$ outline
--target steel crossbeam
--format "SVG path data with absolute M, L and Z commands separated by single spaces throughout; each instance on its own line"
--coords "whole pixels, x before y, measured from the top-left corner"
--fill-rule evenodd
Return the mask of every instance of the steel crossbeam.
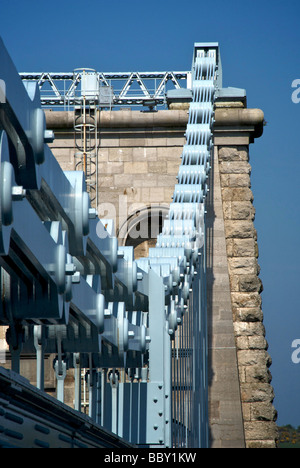
M 7 338 L 12 358 L 12 369 L 19 372 L 20 354 L 36 353 L 38 387 L 43 390 L 44 369 L 43 358 L 44 352 L 56 354 L 55 366 L 58 400 L 64 400 L 64 381 L 68 367 L 75 368 L 75 408 L 80 411 L 81 368 L 88 368 L 89 414 L 100 425 L 139 446 L 190 447 L 207 447 L 208 441 L 207 382 L 205 220 L 205 202 L 212 144 L 213 109 L 217 71 L 220 64 L 218 44 L 195 44 L 192 68 L 192 98 L 181 165 L 168 216 L 158 237 L 156 247 L 149 250 L 149 257 L 135 261 L 133 247 L 120 247 L 114 232 L 113 223 L 99 220 L 87 194 L 83 171 L 62 171 L 47 144 L 54 136 L 46 130 L 38 86 L 48 79 L 69 79 L 67 74 L 51 76 L 32 74 L 24 85 L 10 58 L 1 40 L 0 45 L 0 78 L 7 84 L 5 100 L 0 101 L 0 244 L 1 290 L 0 325 L 8 326 Z M 126 82 L 120 94 L 125 100 L 133 79 L 137 79 L 146 99 L 151 97 L 143 83 L 144 74 L 125 74 Z M 162 74 L 155 98 L 158 102 L 166 79 L 172 79 L 176 87 L 183 74 Z M 68 92 L 73 93 L 78 76 Z M 102 76 L 103 82 L 112 78 Z M 58 88 L 54 94 L 60 99 Z
M 187 80 L 190 74 L 188 71 L 163 71 L 161 72 L 131 72 L 107 73 L 96 72 L 98 84 L 97 90 L 99 102 L 101 106 L 101 91 L 110 90 L 111 88 L 112 96 L 110 104 L 106 103 L 106 107 L 112 106 L 135 105 L 139 106 L 144 105 L 162 105 L 166 103 L 165 93 L 170 84 L 174 89 L 179 89 L 187 86 Z M 51 72 L 37 73 L 24 72 L 20 73 L 21 79 L 25 82 L 32 82 L 37 83 L 41 94 L 41 102 L 42 106 L 73 106 L 80 97 L 82 93 L 81 86 L 83 71 L 76 70 L 71 73 L 55 73 Z

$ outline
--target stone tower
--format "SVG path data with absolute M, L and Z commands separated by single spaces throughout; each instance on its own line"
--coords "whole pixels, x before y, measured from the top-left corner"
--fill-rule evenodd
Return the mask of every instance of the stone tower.
M 262 285 L 259 275 L 257 233 L 254 227 L 255 212 L 250 177 L 251 172 L 249 146 L 263 134 L 264 113 L 258 109 L 248 109 L 244 99 L 229 99 L 223 98 L 216 101 L 214 136 L 214 152 L 209 185 L 210 189 L 207 210 L 207 246 L 209 349 L 209 362 L 210 382 L 209 391 L 211 448 L 231 447 L 264 448 L 276 447 L 277 434 L 276 425 L 276 412 L 272 403 L 274 398 L 269 369 L 271 361 L 265 336 L 261 298 Z M 156 112 L 145 112 L 126 110 L 98 112 L 98 200 L 97 207 L 99 217 L 113 218 L 121 245 L 134 245 L 136 258 L 146 256 L 150 245 L 154 245 L 155 239 L 171 201 L 185 138 L 184 134 L 188 118 L 188 103 L 170 103 L 169 109 Z M 55 139 L 51 149 L 64 170 L 75 170 L 74 145 L 74 117 L 72 112 L 57 111 L 46 111 L 47 127 L 55 132 Z M 150 211 L 157 213 L 156 226 L 149 226 L 144 235 L 137 238 L 129 234 L 134 230 L 138 231 L 141 223 L 150 218 Z

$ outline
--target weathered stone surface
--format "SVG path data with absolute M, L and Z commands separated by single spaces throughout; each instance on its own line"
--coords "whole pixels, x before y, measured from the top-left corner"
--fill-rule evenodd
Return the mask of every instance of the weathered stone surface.
M 248 349 L 244 350 L 240 350 L 238 353 L 238 361 L 240 366 L 247 366 L 260 365 L 264 367 L 269 367 L 271 364 L 271 360 L 269 355 L 266 350 L 256 349 Z
M 249 158 L 248 151 L 248 147 L 244 146 L 224 147 L 226 146 L 219 148 L 219 154 L 218 152 L 219 160 L 222 161 L 244 161 L 248 162 Z
M 254 307 L 258 307 L 260 306 L 262 301 L 261 298 L 260 294 L 257 292 L 246 293 L 234 292 L 235 293 L 231 293 L 232 305 L 234 307 L 239 308 L 244 307 L 249 308 Z
M 240 321 L 234 323 L 235 334 L 237 337 L 240 336 L 265 336 L 265 328 L 262 322 L 254 321 L 248 322 L 244 322 Z M 248 311 L 251 310 L 247 308 L 243 309 Z
M 230 174 L 226 173 L 228 174 L 221 174 L 221 181 L 222 187 L 250 187 L 250 178 L 248 174 Z
M 258 266 L 257 261 L 255 257 L 230 257 L 232 258 L 228 258 L 228 263 L 229 271 L 230 275 L 250 275 L 257 274 L 258 272 Z
M 272 378 L 270 371 L 265 367 L 267 366 L 256 365 L 258 366 L 250 366 L 246 368 L 244 368 L 244 383 L 256 381 L 260 382 L 269 383 L 271 382 Z
M 240 275 L 239 278 L 239 290 L 242 292 L 262 292 L 262 282 L 260 278 L 256 275 Z
M 266 341 L 264 337 L 260 336 L 256 337 L 250 337 L 242 336 L 236 338 L 237 349 L 239 350 L 260 349 L 266 350 L 268 346 Z
M 272 407 L 268 404 L 264 402 L 258 402 L 254 403 L 250 403 L 249 405 L 250 417 L 249 419 L 253 421 L 276 421 L 277 415 L 277 411 Z
M 169 174 L 171 173 L 167 171 L 167 161 L 165 160 L 161 160 L 157 161 L 149 161 L 148 164 L 148 172 L 155 174 L 157 173 L 160 174 Z M 176 165 L 177 168 L 175 173 L 173 174 L 177 174 L 178 172 L 178 165 Z
M 253 422 L 245 423 L 245 430 L 249 439 L 254 441 L 255 440 L 260 440 L 264 439 L 268 440 L 272 440 L 277 433 L 277 429 L 275 423 L 271 423 L 267 421 L 257 421 Z
M 235 274 L 231 274 L 230 277 L 231 291 L 234 292 L 259 292 L 259 293 L 263 290 L 262 283 L 260 279 L 257 275 L 247 275 Z
M 240 188 L 236 188 L 226 187 L 222 189 L 222 194 L 224 202 L 225 201 L 242 201 L 240 200 L 249 201 L 253 201 L 253 194 L 251 189 L 247 187 Z
M 147 162 L 135 161 L 137 162 L 124 162 L 124 174 L 147 174 L 148 170 L 148 166 Z
M 120 162 L 131 161 L 132 159 L 132 155 L 133 153 L 132 148 L 109 148 L 108 153 L 108 157 L 110 162 L 115 161 Z
M 249 220 L 253 221 L 255 217 L 255 210 L 251 202 L 249 201 L 238 201 L 236 202 L 230 201 L 223 203 L 224 217 L 225 219 L 234 220 Z
M 274 392 L 271 386 L 270 387 L 269 383 L 254 382 L 249 383 L 241 384 L 241 389 L 242 401 L 247 402 L 263 402 L 268 403 L 273 401 L 274 397 Z
M 225 232 L 226 238 L 253 238 L 254 236 L 254 229 L 253 222 L 250 220 L 227 220 L 225 224 Z
M 245 161 L 222 161 L 224 162 L 220 162 L 219 169 L 220 173 L 223 174 L 250 174 L 251 172 L 251 167 L 249 163 Z
M 157 148 L 155 147 L 150 147 L 144 146 L 146 147 L 133 147 L 132 150 L 132 160 L 135 161 L 146 161 L 148 162 L 153 161 L 157 161 L 158 157 L 157 156 Z
M 213 263 L 208 268 L 212 289 L 208 302 L 214 315 L 211 319 L 210 339 L 212 367 L 211 381 L 210 420 L 215 447 L 244 446 L 244 433 L 247 447 L 274 447 L 276 438 L 275 424 L 276 414 L 272 404 L 274 397 L 269 369 L 271 362 L 267 349 L 260 294 L 262 286 L 259 276 L 257 236 L 253 223 L 255 212 L 250 176 L 251 172 L 248 146 L 239 145 L 239 128 L 222 131 L 221 138 L 226 146 L 215 146 L 214 185 L 212 207 L 207 219 L 213 227 L 213 242 L 208 246 L 209 258 L 213 254 Z M 100 126 L 99 171 L 99 184 L 100 202 L 113 202 L 116 208 L 116 227 L 118 227 L 119 207 L 119 195 L 127 195 L 128 202 L 155 203 L 171 203 L 183 145 L 185 141 L 183 136 L 187 121 L 187 112 L 182 112 L 182 122 L 172 117 L 172 124 L 168 126 L 164 120 L 179 111 L 167 111 L 163 113 L 136 113 L 133 121 L 133 112 L 106 114 L 115 121 L 112 129 L 105 121 L 103 111 Z M 62 139 L 56 139 L 54 143 L 56 153 L 59 161 L 59 150 L 64 149 L 61 154 L 62 162 L 67 169 L 72 162 L 71 153 L 67 151 L 68 144 L 73 150 L 73 134 L 69 131 L 67 145 Z M 243 141 L 249 141 L 250 132 L 248 128 L 240 133 Z M 150 243 L 139 247 L 147 254 Z M 140 124 L 141 120 L 153 120 L 152 124 Z M 124 123 L 126 119 L 131 122 L 127 130 Z M 128 214 L 132 212 L 134 204 L 129 206 Z M 241 110 L 241 115 L 249 110 Z M 241 403 L 243 408 L 243 419 L 241 412 Z M 158 119 L 160 123 L 154 124 Z
M 253 238 L 249 238 L 241 239 L 234 238 L 233 240 L 232 238 L 232 256 L 237 257 L 255 257 L 256 259 L 256 242 Z M 226 241 L 229 242 L 229 240 Z
M 227 251 L 229 276 L 234 329 L 237 353 L 246 446 L 250 448 L 261 447 L 259 448 L 276 447 L 277 433 L 275 424 L 277 413 L 273 406 L 274 393 L 271 384 L 272 377 L 269 369 L 271 362 L 271 358 L 267 351 L 268 345 L 265 336 L 265 329 L 263 325 L 263 314 L 261 306 L 262 302 L 260 294 L 263 288 L 259 275 L 260 268 L 257 262 L 258 253 L 257 234 L 253 223 L 255 216 L 255 210 L 253 206 L 253 194 L 250 188 L 250 179 L 251 167 L 248 162 L 248 147 L 227 146 L 219 148 L 218 152 L 220 177 Z
M 235 308 L 233 309 L 234 313 L 234 318 L 235 322 L 261 322 L 263 319 L 263 313 L 260 307 L 248 308 L 242 307 L 244 308 Z
M 276 441 L 278 438 L 278 432 L 275 425 L 274 434 L 274 438 L 267 440 L 261 439 L 263 440 L 251 440 L 247 439 L 246 446 L 247 449 L 276 449 L 277 447 Z
M 209 200 L 208 206 L 207 223 L 210 230 L 208 246 L 208 274 L 207 272 L 209 327 L 208 331 L 209 341 L 209 380 L 210 426 L 211 444 L 212 448 L 221 448 L 225 447 L 244 448 L 245 446 L 240 394 L 236 347 L 232 319 L 231 301 L 224 227 L 223 210 L 221 196 L 220 178 L 218 172 L 217 152 L 215 150 L 213 167 L 214 181 L 213 191 L 209 191 L 209 195 L 213 194 L 213 200 Z

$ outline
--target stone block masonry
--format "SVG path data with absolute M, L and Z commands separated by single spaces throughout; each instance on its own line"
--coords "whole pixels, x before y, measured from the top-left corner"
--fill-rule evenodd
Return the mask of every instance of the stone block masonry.
M 277 447 L 276 412 L 273 406 L 273 391 L 270 371 L 271 359 L 267 351 L 261 295 L 262 285 L 259 275 L 257 234 L 254 225 L 255 211 L 250 181 L 251 169 L 249 158 L 249 145 L 262 135 L 264 115 L 259 109 L 246 109 L 243 103 L 217 102 L 215 111 L 214 148 L 207 213 L 207 287 L 209 338 L 209 399 L 211 448 L 231 447 L 236 448 Z M 135 206 L 157 204 L 167 205 L 171 202 L 179 166 L 188 116 L 187 109 L 143 113 L 136 111 L 102 111 L 99 115 L 98 185 L 99 195 L 99 204 L 114 203 L 117 230 L 120 221 L 119 198 L 126 196 L 130 215 Z M 48 111 L 46 115 L 48 128 L 54 130 L 56 138 L 50 147 L 64 170 L 74 170 L 74 134 L 72 113 Z
M 257 259 L 258 255 L 257 234 L 253 223 L 255 212 L 252 204 L 253 196 L 251 189 L 249 157 L 248 146 L 219 146 L 217 150 L 222 197 L 225 234 L 234 329 L 236 346 L 246 447 L 251 448 L 267 448 L 276 446 L 277 431 L 275 422 L 277 415 L 272 403 L 274 397 L 269 368 L 271 364 L 271 359 L 267 351 L 268 347 L 265 337 L 265 329 L 263 323 L 262 301 L 260 294 L 262 290 L 262 283 L 259 277 L 260 268 Z
M 179 167 L 181 162 L 180 157 L 185 140 L 184 135 L 188 116 L 187 111 L 161 111 L 152 113 L 127 110 L 119 111 L 103 111 L 99 113 L 98 120 L 99 131 L 98 164 L 98 212 L 100 217 L 106 218 L 114 217 L 117 232 L 124 222 L 124 211 L 120 206 L 120 196 L 123 204 L 126 196 L 127 210 L 128 216 L 143 206 L 160 205 L 165 206 L 171 203 Z M 72 112 L 46 111 L 47 126 L 55 131 L 55 140 L 51 145 L 51 149 L 64 170 L 75 170 L 74 157 L 70 156 L 74 151 L 74 136 Z M 115 205 L 113 213 L 107 212 L 106 207 L 111 204 Z

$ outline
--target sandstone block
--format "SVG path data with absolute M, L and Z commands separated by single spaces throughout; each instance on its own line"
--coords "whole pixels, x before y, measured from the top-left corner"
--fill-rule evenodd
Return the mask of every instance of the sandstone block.
M 173 174 L 177 175 L 178 173 L 179 168 L 180 164 L 181 161 L 179 157 L 172 160 L 167 160 L 167 173 L 169 174 Z
M 150 174 L 148 173 L 143 175 L 137 174 L 134 176 L 133 181 L 135 187 L 147 188 L 148 187 L 155 187 L 158 185 L 157 181 L 157 177 L 154 177 L 153 174 Z M 133 177 L 128 174 L 127 177 Z
M 154 147 L 133 147 L 132 150 L 132 160 L 135 161 L 156 161 L 157 159 L 157 149 Z
M 259 350 L 239 350 L 238 353 L 238 360 L 239 366 L 259 366 L 264 369 L 270 367 L 271 363 L 270 361 L 270 357 L 266 350 L 261 350 L 257 349 Z
M 141 190 L 141 200 L 144 201 L 146 202 L 144 203 L 148 203 L 150 195 L 150 188 L 148 187 L 142 187 Z
M 240 350 L 255 350 L 259 349 L 263 350 L 267 350 L 268 346 L 266 341 L 264 337 L 263 336 L 249 337 L 245 336 L 241 336 L 236 338 L 237 349 Z M 251 366 L 252 371 L 254 368 L 254 366 Z
M 270 422 L 262 421 L 257 421 L 253 422 L 245 422 L 245 432 L 248 439 L 253 441 L 257 440 L 258 441 L 267 440 L 274 441 L 276 438 L 276 434 L 278 433 L 277 428 L 275 423 L 270 424 Z
M 175 175 L 170 175 L 158 174 L 157 177 L 157 184 L 158 186 L 167 187 L 174 187 L 177 181 Z
M 254 307 L 252 308 L 234 308 L 234 317 L 235 321 L 246 322 L 261 322 L 263 319 L 263 313 L 260 307 Z
M 239 275 L 239 288 L 240 292 L 258 292 L 258 293 L 262 292 L 263 288 L 262 286 L 262 282 L 259 277 L 256 276 L 258 275 Z
M 172 201 L 173 196 L 174 192 L 174 188 L 164 188 L 164 199 L 166 203 L 171 203 Z
M 264 402 L 258 402 L 254 403 L 251 403 L 250 406 L 250 412 L 249 410 L 250 416 L 249 420 L 264 421 L 276 421 L 277 417 L 277 412 L 273 406 L 272 404 Z
M 180 137 L 182 136 L 173 135 L 175 136 L 168 137 L 167 140 L 167 146 L 170 147 L 178 147 L 182 148 L 186 141 L 185 137 Z
M 141 134 L 140 133 L 139 138 L 130 138 L 132 137 L 126 138 L 120 138 L 119 141 L 119 146 L 122 147 L 141 147 L 146 146 L 146 142 L 145 135 Z M 144 139 L 143 137 L 144 135 Z
M 230 275 L 229 279 L 230 281 L 230 288 L 231 292 L 238 292 L 240 291 L 239 280 L 239 276 L 241 275 Z
M 251 187 L 250 178 L 248 174 L 222 174 L 220 175 L 221 185 L 223 187 L 230 187 L 234 188 L 239 187 Z
M 229 146 L 225 146 L 219 148 L 218 156 L 220 161 L 247 161 L 249 160 L 249 156 L 248 147 L 246 146 L 235 146 L 231 147 Z
M 258 366 L 252 365 L 254 366 L 250 366 L 244 367 L 245 373 L 245 382 L 247 383 L 251 383 L 255 381 L 269 384 L 270 383 L 272 378 L 270 373 L 267 367 L 266 366 L 256 365 Z
M 254 227 L 252 221 L 248 220 L 227 220 L 225 224 L 225 234 L 226 238 L 253 238 L 255 233 L 254 231 Z
M 274 392 L 271 386 L 267 383 L 256 383 L 250 382 L 252 383 L 243 383 L 241 386 L 241 390 L 242 400 L 245 402 L 262 402 L 269 403 L 273 401 L 274 397 Z
M 237 257 L 252 257 L 250 256 L 256 257 L 256 247 L 255 249 L 256 244 L 255 240 L 251 238 L 246 238 L 244 239 L 233 239 L 232 242 L 232 256 Z
M 132 160 L 132 155 L 133 153 L 132 148 L 109 148 L 108 155 L 108 160 L 111 161 L 123 162 Z
M 249 347 L 249 342 L 248 337 L 242 336 L 236 338 L 236 342 L 237 350 L 247 350 Z
M 163 160 L 159 160 L 157 161 L 152 161 L 148 162 L 148 171 L 149 173 L 160 174 L 166 174 L 168 173 L 167 168 L 167 162 Z M 179 170 L 177 170 L 176 175 L 178 171 Z
M 157 155 L 158 159 L 174 160 L 178 160 L 179 157 L 180 159 L 180 154 L 182 151 L 182 146 L 180 150 L 178 149 L 180 148 L 172 147 L 167 147 L 166 144 L 166 139 L 164 145 L 157 144 Z
M 232 275 L 253 275 L 258 274 L 259 267 L 258 269 L 258 267 L 256 258 L 250 257 L 230 257 L 232 258 L 228 258 L 228 264 L 229 274 Z
M 225 187 L 226 188 L 222 188 L 222 195 L 223 201 L 253 201 L 253 194 L 251 189 L 247 187 L 243 187 L 241 188 L 237 187 L 233 188 Z
M 120 139 L 117 137 L 111 136 L 107 136 L 106 134 L 105 138 L 100 132 L 100 147 L 103 148 L 118 148 L 120 145 Z
M 113 174 L 111 175 L 118 174 L 122 174 L 124 171 L 124 163 L 122 162 L 115 162 L 109 161 L 107 162 L 100 162 L 98 163 L 98 167 L 99 175 L 102 176 L 102 174 Z
M 234 325 L 235 333 L 237 337 L 240 336 L 265 336 L 265 330 L 264 325 L 260 322 L 235 322 Z M 247 310 L 251 310 L 249 309 L 244 309 Z
M 108 160 L 108 153 L 109 149 L 107 148 L 99 148 L 98 151 L 98 161 L 101 162 L 107 162 Z
M 277 448 L 277 444 L 275 439 L 268 440 L 262 439 L 264 440 L 247 440 L 246 443 L 246 449 L 275 449 Z
M 148 172 L 148 166 L 147 162 L 143 162 L 138 161 L 134 162 L 124 162 L 124 174 L 147 174 Z
M 248 340 L 248 347 L 250 350 L 253 349 L 259 349 L 266 350 L 268 349 L 268 345 L 266 340 L 264 336 L 256 336 L 252 337 L 249 337 Z
M 232 306 L 237 308 L 244 307 L 249 308 L 254 307 L 258 307 L 260 306 L 262 301 L 261 298 L 260 294 L 257 292 L 250 292 L 242 293 L 238 292 L 235 292 L 231 293 Z
M 230 238 L 226 239 L 226 247 L 227 255 L 228 257 L 232 257 L 233 255 L 233 244 L 234 240 Z M 223 239 L 221 238 L 222 240 L 221 241 L 223 242 Z M 215 238 L 214 241 L 215 243 Z
M 164 200 L 164 188 L 156 187 L 154 188 L 150 188 L 149 199 L 150 202 L 163 202 Z
M 219 170 L 221 174 L 249 174 L 250 176 L 251 171 L 251 167 L 249 163 L 245 161 L 221 161 L 219 165 Z
M 99 192 L 104 189 L 103 188 L 107 187 L 112 188 L 114 185 L 114 176 L 112 175 L 101 175 L 101 172 L 98 178 L 98 188 Z
M 127 174 L 117 174 L 115 175 L 114 176 L 114 186 L 117 187 L 121 187 L 119 186 L 126 187 L 133 186 L 134 180 L 133 175 Z
M 250 201 L 244 201 L 236 202 L 228 201 L 223 203 L 223 211 L 225 220 L 254 220 L 255 216 L 255 209 Z

